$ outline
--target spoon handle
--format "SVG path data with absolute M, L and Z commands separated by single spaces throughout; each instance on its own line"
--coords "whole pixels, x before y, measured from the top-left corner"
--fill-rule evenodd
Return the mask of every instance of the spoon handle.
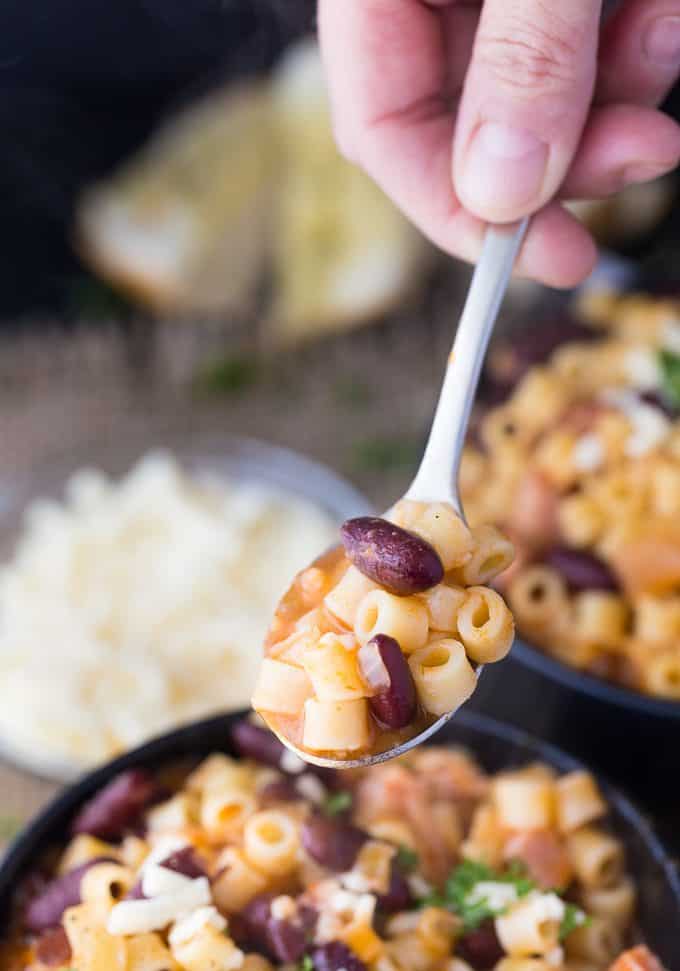
M 408 499 L 427 502 L 450 501 L 462 516 L 458 487 L 458 473 L 470 415 L 486 350 L 512 271 L 516 257 L 527 229 L 528 219 L 510 227 L 489 227 L 486 232 L 481 255 L 476 267 L 458 327 L 428 441 L 417 475 L 406 495 Z

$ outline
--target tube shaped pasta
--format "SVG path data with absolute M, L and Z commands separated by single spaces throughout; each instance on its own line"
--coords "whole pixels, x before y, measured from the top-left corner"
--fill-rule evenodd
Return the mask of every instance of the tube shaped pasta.
M 112 845 L 88 834 L 79 834 L 73 838 L 67 846 L 59 863 L 58 873 L 63 874 L 99 857 L 117 859 L 119 854 L 119 848 Z
M 147 826 L 149 831 L 153 833 L 168 832 L 179 832 L 189 827 L 196 821 L 197 809 L 197 800 L 192 794 L 180 792 L 168 800 L 151 809 L 147 816 Z
M 317 751 L 329 750 L 334 751 L 350 751 L 366 747 L 369 743 L 371 735 L 368 704 L 365 699 L 335 702 L 310 699 L 305 703 L 304 716 L 303 743 L 305 747 Z
M 441 960 L 447 957 L 450 953 L 456 937 L 460 932 L 460 919 L 441 907 L 426 907 L 421 911 L 417 927 L 417 934 L 423 945 L 433 958 Z
M 409 665 L 421 703 L 427 711 L 439 716 L 455 710 L 471 696 L 476 686 L 476 675 L 467 658 L 464 647 L 459 641 L 447 638 L 430 642 L 426 647 L 410 655 Z
M 216 862 L 217 875 L 212 882 L 212 893 L 214 902 L 222 913 L 237 913 L 245 907 L 248 902 L 267 888 L 267 878 L 251 864 L 242 850 L 235 847 L 226 847 L 219 856 Z
M 560 925 L 565 911 L 565 904 L 553 893 L 544 894 L 532 891 L 495 919 L 496 933 L 503 948 L 511 956 L 527 956 L 548 954 L 558 946 Z
M 130 936 L 127 940 L 127 956 L 128 962 L 127 971 L 180 971 L 178 964 L 158 933 L 148 933 Z
M 233 787 L 208 791 L 204 794 L 200 810 L 200 822 L 208 834 L 222 838 L 226 838 L 240 832 L 246 820 L 256 810 L 256 801 L 252 793 L 240 788 Z
M 174 957 L 185 971 L 205 971 L 212 968 L 218 971 L 236 971 L 243 963 L 243 954 L 223 931 L 207 922 L 191 934 L 191 925 L 194 919 L 194 915 L 176 923 L 169 935 L 170 948 Z
M 522 774 L 509 774 L 498 777 L 493 786 L 492 793 L 500 825 L 509 829 L 520 830 L 547 829 L 554 824 L 556 809 L 556 792 L 553 780 Z
M 596 820 L 606 814 L 607 808 L 593 776 L 587 771 L 578 770 L 567 774 L 558 779 L 555 787 L 557 799 L 557 823 L 561 832 L 568 833 Z
M 457 580 L 461 581 L 464 586 L 483 585 L 505 570 L 512 563 L 515 551 L 512 543 L 495 527 L 491 525 L 483 525 L 473 529 L 473 538 L 474 544 L 471 557 L 454 574 Z
M 608 966 L 609 962 L 613 960 L 621 950 L 623 945 L 623 937 L 620 929 L 615 922 L 599 916 L 593 916 L 588 923 L 575 929 L 566 939 L 565 946 L 568 956 L 592 961 L 598 967 Z
M 317 645 L 306 651 L 302 657 L 303 666 L 312 684 L 316 697 L 323 701 L 345 701 L 364 697 L 366 693 L 359 671 L 356 651 L 358 644 L 352 635 L 338 635 L 330 633 L 323 636 Z
M 251 773 L 248 768 L 234 759 L 221 753 L 214 753 L 202 761 L 192 773 L 187 778 L 186 787 L 190 791 L 200 793 L 206 790 L 230 788 L 235 786 L 239 788 L 247 788 Z
M 96 911 L 91 904 L 81 904 L 66 910 L 63 919 L 63 924 L 69 943 L 72 955 L 71 962 L 74 967 L 96 971 L 127 971 L 128 966 L 126 938 L 109 934 L 102 925 Z
M 675 700 L 680 699 L 680 650 L 672 649 L 650 657 L 647 661 L 644 674 L 646 687 L 650 693 L 658 696 Z
M 624 636 L 628 617 L 628 609 L 623 598 L 613 593 L 594 590 L 588 590 L 575 595 L 572 600 L 573 612 L 570 623 L 575 639 L 607 646 L 615 646 L 621 643 Z
M 377 634 L 385 634 L 397 640 L 403 652 L 408 654 L 423 647 L 427 641 L 428 631 L 428 613 L 425 605 L 417 596 L 399 597 L 382 590 L 376 590 L 367 594 L 362 600 L 357 610 L 354 629 L 358 640 L 363 646 Z
M 609 887 L 619 882 L 623 874 L 624 858 L 622 845 L 617 839 L 594 827 L 584 827 L 568 835 L 567 844 L 574 869 L 579 880 L 588 888 Z
M 445 571 L 459 567 L 469 560 L 475 545 L 472 534 L 467 526 L 449 503 L 425 503 L 402 499 L 393 509 L 390 519 L 398 525 L 421 536 L 435 549 L 441 560 Z
M 610 887 L 594 888 L 584 888 L 581 894 L 581 900 L 587 913 L 604 918 L 611 921 L 624 929 L 631 920 L 635 911 L 636 895 L 635 886 L 630 878 L 624 877 L 621 881 Z
M 266 875 L 279 876 L 286 874 L 295 868 L 297 863 L 297 854 L 300 843 L 297 828 L 292 819 L 283 812 L 273 809 L 258 812 L 252 815 L 244 825 L 244 849 L 247 859 Z
M 498 866 L 503 861 L 503 852 L 507 834 L 502 825 L 495 807 L 487 803 L 483 803 L 474 810 L 467 839 L 461 845 L 461 855 L 465 858 L 482 862 L 492 867 Z
M 378 585 L 364 575 L 354 566 L 350 565 L 338 584 L 326 595 L 324 602 L 329 611 L 350 628 L 354 626 L 357 610 L 361 601 L 365 595 L 374 590 L 378 589 Z
M 80 893 L 83 903 L 90 904 L 103 925 L 112 907 L 127 894 L 133 885 L 133 875 L 129 869 L 118 864 L 102 862 L 91 867 L 83 874 L 80 885 Z
M 509 585 L 507 592 L 511 609 L 517 618 L 518 624 L 541 628 L 554 625 L 556 620 L 566 615 L 568 608 L 567 588 L 562 578 L 558 572 L 548 567 L 535 565 L 518 572 Z
M 264 658 L 261 663 L 258 679 L 252 699 L 254 709 L 281 714 L 297 715 L 305 702 L 313 693 L 312 685 L 306 673 L 297 667 L 269 658 Z
M 426 605 L 428 616 L 429 626 L 432 631 L 439 631 L 443 633 L 456 633 L 458 612 L 466 597 L 466 591 L 461 587 L 441 583 L 418 596 Z
M 467 590 L 465 600 L 458 612 L 457 620 L 458 632 L 469 657 L 481 664 L 498 661 L 508 654 L 514 638 L 514 625 L 512 616 L 503 599 L 499 594 L 487 587 L 475 586 Z
M 635 635 L 641 640 L 654 644 L 673 643 L 680 635 L 680 597 L 676 596 L 658 597 L 647 594 L 642 594 L 636 600 L 634 610 L 634 625 Z
M 558 516 L 561 534 L 567 544 L 573 547 L 584 547 L 596 542 L 606 525 L 606 516 L 601 506 L 592 495 L 581 493 L 564 497 L 558 506 Z
M 555 965 L 544 958 L 532 957 L 522 957 L 512 956 L 503 958 L 500 962 L 495 965 L 493 971 L 555 971 Z

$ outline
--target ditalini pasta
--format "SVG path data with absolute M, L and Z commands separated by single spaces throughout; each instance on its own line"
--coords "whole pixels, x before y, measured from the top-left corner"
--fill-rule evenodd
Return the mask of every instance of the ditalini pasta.
M 493 525 L 470 530 L 449 504 L 401 501 L 392 509 L 389 520 L 369 517 L 347 521 L 342 528 L 343 545 L 320 558 L 313 566 L 299 574 L 278 608 L 266 642 L 266 654 L 251 703 L 279 735 L 310 754 L 339 759 L 386 750 L 418 733 L 438 717 L 461 706 L 476 689 L 476 666 L 501 660 L 510 649 L 514 635 L 513 617 L 500 594 L 483 585 L 511 564 L 514 547 Z
M 506 532 L 516 547 L 515 563 L 495 581 L 506 596 L 520 631 L 527 639 L 565 663 L 639 691 L 675 701 L 680 697 L 680 302 L 641 295 L 590 294 L 582 303 L 584 323 L 568 320 L 532 328 L 530 335 L 517 335 L 490 355 L 488 377 L 496 403 L 490 407 L 481 402 L 474 432 L 463 458 L 461 490 L 467 515 L 480 546 L 485 542 L 503 559 L 502 545 L 484 537 L 490 522 Z M 460 570 L 463 581 L 485 583 L 483 567 L 477 581 L 471 576 L 481 555 L 478 551 Z
M 421 747 L 395 763 L 342 774 L 307 767 L 253 720 L 235 726 L 232 740 L 244 760 L 215 753 L 193 769 L 171 765 L 155 778 L 139 769 L 114 779 L 74 819 L 70 843 L 45 855 L 49 863 L 17 889 L 15 910 L 0 950 L 2 971 L 263 971 L 631 971 L 665 971 L 643 944 L 633 943 L 636 902 L 635 884 L 625 872 L 623 848 L 607 830 L 607 805 L 593 776 L 581 770 L 560 777 L 550 767 L 535 764 L 489 776 L 467 754 L 451 748 Z M 223 792 L 222 806 L 234 806 L 232 826 L 204 811 Z M 175 824 L 163 830 L 149 825 L 150 815 L 157 812 Z M 188 807 L 187 819 L 164 807 Z

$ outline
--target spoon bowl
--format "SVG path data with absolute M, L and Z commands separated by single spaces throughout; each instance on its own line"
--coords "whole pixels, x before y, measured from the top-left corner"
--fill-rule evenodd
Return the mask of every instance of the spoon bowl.
M 486 350 L 528 223 L 526 219 L 513 227 L 488 227 L 480 259 L 475 269 L 448 363 L 428 442 L 417 475 L 403 499 L 418 503 L 446 503 L 466 522 L 458 490 L 458 474 L 471 411 Z M 381 763 L 401 755 L 428 739 L 449 722 L 461 705 L 435 718 L 433 714 L 422 727 L 409 737 L 398 737 L 384 749 L 348 759 L 328 758 L 299 747 L 289 738 L 283 727 L 285 720 L 263 716 L 269 727 L 286 747 L 301 759 L 317 766 L 342 769 L 365 767 Z M 280 602 L 274 625 L 278 636 L 291 617 L 290 605 L 300 596 L 296 579 Z M 333 557 L 332 551 L 312 563 L 312 568 Z M 473 669 L 477 683 L 484 667 L 480 664 Z M 270 634 L 268 645 L 281 639 Z

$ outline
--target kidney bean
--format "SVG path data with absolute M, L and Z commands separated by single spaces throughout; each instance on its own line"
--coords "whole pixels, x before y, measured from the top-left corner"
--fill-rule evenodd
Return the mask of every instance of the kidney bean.
M 271 902 L 277 894 L 270 892 L 253 897 L 239 915 L 240 919 L 239 934 L 243 934 L 248 946 L 254 948 L 262 953 L 270 954 L 270 946 L 268 924 L 271 917 Z M 229 915 L 230 927 L 232 919 Z
M 235 724 L 231 731 L 231 737 L 237 751 L 241 756 L 276 768 L 285 773 L 286 769 L 282 763 L 282 756 L 286 750 L 282 743 L 268 730 L 243 719 Z M 336 774 L 335 770 L 309 765 L 304 770 L 313 773 L 330 785 Z
M 29 901 L 24 914 L 24 923 L 27 929 L 34 932 L 38 932 L 52 928 L 58 925 L 65 910 L 81 902 L 80 889 L 81 881 L 85 872 L 98 863 L 107 862 L 115 862 L 112 858 L 103 856 L 89 861 L 50 881 L 39 895 Z
M 368 838 L 364 832 L 341 819 L 328 817 L 315 813 L 306 820 L 301 829 L 301 838 L 304 849 L 315 861 L 333 871 L 342 872 L 351 868 L 361 848 Z
M 561 546 L 555 546 L 544 555 L 544 562 L 560 573 L 571 590 L 577 592 L 591 589 L 607 591 L 619 591 L 619 583 L 607 564 L 593 554 Z
M 378 896 L 377 901 L 377 906 L 383 913 L 396 913 L 408 909 L 413 903 L 412 895 L 407 880 L 397 865 L 393 862 L 391 867 L 389 888 L 386 893 Z
M 243 718 L 235 724 L 231 731 L 232 742 L 241 756 L 277 768 L 281 768 L 281 759 L 285 751 L 285 747 L 273 733 Z
M 70 944 L 65 931 L 61 925 L 42 933 L 36 944 L 36 955 L 38 962 L 49 967 L 63 967 L 70 959 L 72 955 Z
M 192 879 L 196 879 L 206 875 L 205 870 L 198 858 L 193 847 L 187 846 L 175 852 L 161 862 L 160 866 L 185 876 Z
M 259 791 L 259 798 L 262 805 L 267 806 L 282 802 L 293 802 L 301 799 L 302 797 L 296 788 L 294 782 L 290 779 L 281 779 L 270 782 Z
M 160 790 L 149 773 L 142 769 L 132 769 L 118 775 L 84 805 L 72 823 L 71 830 L 73 834 L 85 833 L 104 839 L 113 839 L 120 838 L 126 829 L 133 825 L 141 813 L 147 806 L 158 798 Z
M 475 930 L 467 933 L 461 937 L 456 946 L 456 955 L 466 961 L 477 971 L 486 971 L 493 968 L 504 957 L 504 952 L 498 940 L 493 921 L 488 920 Z
M 245 951 L 255 949 L 251 940 L 250 929 L 243 915 L 244 914 L 228 913 L 223 914 L 228 920 L 229 935 L 240 949 Z
M 299 906 L 295 920 L 284 920 L 274 918 L 271 913 L 271 903 L 276 894 L 267 892 L 252 899 L 240 916 L 241 920 L 237 922 L 237 933 L 243 946 L 254 948 L 280 963 L 298 962 L 306 951 L 310 933 L 316 922 L 317 914 L 311 907 Z M 233 933 L 233 919 L 229 916 L 230 929 Z
M 360 572 L 392 593 L 401 596 L 411 595 L 431 588 L 442 580 L 444 573 L 442 562 L 434 548 L 422 538 L 379 517 L 359 517 L 345 522 L 341 528 L 342 541 L 348 558 Z
M 366 966 L 345 944 L 339 941 L 330 941 L 316 947 L 311 954 L 315 971 L 354 971 L 366 971 Z
M 387 635 L 378 634 L 358 650 L 358 660 L 362 676 L 374 693 L 369 699 L 369 704 L 373 713 L 380 722 L 393 729 L 403 728 L 414 719 L 416 708 L 416 690 L 409 666 L 397 640 Z
M 272 956 L 276 961 L 283 963 L 297 962 L 301 959 L 307 948 L 307 935 L 304 928 L 300 925 L 287 920 L 278 920 L 271 917 L 267 924 L 268 937 Z

